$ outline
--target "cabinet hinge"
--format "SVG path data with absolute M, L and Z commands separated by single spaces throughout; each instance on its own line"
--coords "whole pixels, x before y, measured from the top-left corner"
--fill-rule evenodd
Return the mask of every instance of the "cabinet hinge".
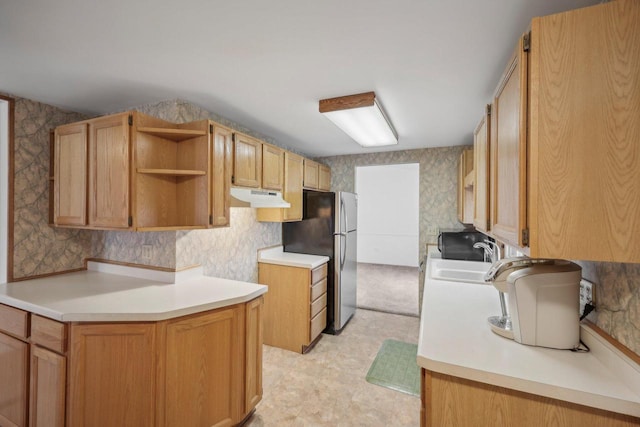
M 128 219 L 128 225 L 130 228 L 133 224 L 133 221 L 132 216 L 129 216 Z
M 234 184 L 235 184 L 235 177 L 233 174 L 231 177 L 231 183 Z
M 530 33 L 528 33 L 523 36 L 523 51 L 528 52 L 530 49 Z
M 213 215 L 209 215 L 209 224 L 212 225 L 213 223 Z
M 134 116 L 130 115 L 128 117 L 128 125 L 131 126 L 133 125 L 133 117 Z
M 491 115 L 492 108 L 491 104 L 487 104 L 486 107 L 486 113 L 487 115 Z
M 211 123 L 209 126 L 209 133 L 212 134 L 213 134 L 213 126 Z
M 529 244 L 529 229 L 527 228 L 522 230 L 522 242 L 523 246 L 528 246 Z

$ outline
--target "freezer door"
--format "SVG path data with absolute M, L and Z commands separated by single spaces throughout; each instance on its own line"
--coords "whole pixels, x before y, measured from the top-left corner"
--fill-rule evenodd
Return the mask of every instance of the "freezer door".
M 335 290 L 334 296 L 335 300 L 335 307 L 334 328 L 338 330 L 342 329 L 355 312 L 356 308 L 357 290 L 357 235 L 356 231 L 340 234 L 335 236 L 336 253 L 335 262 L 335 276 L 334 278 Z
M 336 197 L 336 232 L 349 232 L 357 229 L 357 194 L 346 192 L 337 192 Z

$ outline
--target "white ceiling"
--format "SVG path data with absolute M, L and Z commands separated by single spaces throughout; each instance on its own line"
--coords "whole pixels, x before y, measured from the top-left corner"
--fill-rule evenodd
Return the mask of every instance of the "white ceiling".
M 174 97 L 185 99 L 270 137 L 282 144 L 312 156 L 372 152 L 357 145 L 317 111 L 320 99 L 374 90 L 399 134 L 400 144 L 387 150 L 471 144 L 473 130 L 490 98 L 518 36 L 525 31 L 532 17 L 594 4 L 596 0 L 394 0 L 325 0 L 312 2 L 301 0 L 172 0 L 55 0 L 0 0 L 0 90 L 79 112 L 101 114 Z

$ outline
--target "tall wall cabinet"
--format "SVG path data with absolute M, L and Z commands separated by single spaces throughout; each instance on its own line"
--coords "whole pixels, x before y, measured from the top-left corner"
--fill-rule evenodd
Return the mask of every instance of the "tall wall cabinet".
M 521 248 L 531 256 L 617 262 L 640 262 L 640 191 L 640 104 L 636 95 L 640 90 L 640 49 L 635 41 L 640 40 L 640 3 L 633 0 L 619 0 L 603 4 L 533 19 L 530 32 L 521 38 L 506 68 L 493 100 L 490 134 L 490 232 L 498 239 Z
M 490 136 L 491 122 L 490 118 L 491 112 L 491 105 L 487 105 L 485 114 L 476 128 L 474 132 L 474 165 L 473 169 L 474 177 L 474 203 L 473 224 L 475 228 L 486 233 L 490 230 L 489 202 L 490 186 L 489 176 L 490 158 Z

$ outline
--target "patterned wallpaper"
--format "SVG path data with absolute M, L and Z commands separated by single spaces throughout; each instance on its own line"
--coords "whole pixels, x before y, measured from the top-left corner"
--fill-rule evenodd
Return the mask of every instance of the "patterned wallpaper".
M 15 100 L 15 149 L 14 153 L 15 167 L 14 186 L 15 190 L 14 205 L 14 248 L 13 275 L 15 279 L 83 267 L 83 259 L 91 255 L 91 235 L 88 231 L 57 228 L 48 226 L 49 199 L 49 188 L 50 130 L 60 125 L 85 119 L 78 113 L 67 112 L 52 106 L 13 96 Z
M 355 191 L 355 168 L 359 166 L 385 165 L 411 163 L 419 163 L 420 167 L 419 202 L 419 254 L 421 260 L 426 256 L 426 243 L 437 243 L 437 235 L 427 235 L 428 226 L 434 226 L 438 228 L 463 228 L 457 220 L 457 166 L 459 157 L 462 150 L 469 147 L 458 146 L 456 147 L 447 147 L 364 154 L 327 157 L 316 159 L 332 168 L 331 187 L 333 191 Z M 420 302 L 422 299 L 424 273 L 419 276 Z

